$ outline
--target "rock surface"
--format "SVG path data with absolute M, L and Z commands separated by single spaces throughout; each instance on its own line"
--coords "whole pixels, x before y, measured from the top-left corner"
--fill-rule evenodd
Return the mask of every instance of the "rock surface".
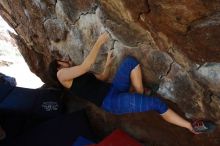
M 112 70 L 112 76 L 123 57 L 127 55 L 135 56 L 139 60 L 143 70 L 143 78 L 145 86 L 150 85 L 159 84 L 159 88 L 158 92 L 166 99 L 175 103 L 179 107 L 171 106 L 177 110 L 180 109 L 189 118 L 205 118 L 220 123 L 220 59 L 220 54 L 219 50 L 220 42 L 220 4 L 218 0 L 211 0 L 207 1 L 203 0 L 181 0 L 177 1 L 165 0 L 96 0 L 76 0 L 72 1 L 68 0 L 5 0 L 0 2 L 0 14 L 15 30 L 17 34 L 10 34 L 17 42 L 20 51 L 32 71 L 46 83 L 51 83 L 51 80 L 47 73 L 48 64 L 54 58 L 60 57 L 65 58 L 70 58 L 73 64 L 80 64 L 87 55 L 100 33 L 107 31 L 111 34 L 111 38 L 107 44 L 103 47 L 92 70 L 98 72 L 102 71 L 108 49 L 113 49 L 116 57 Z M 134 114 L 116 117 L 102 112 L 95 108 L 92 113 L 96 118 L 101 117 L 103 118 L 99 126 L 109 126 L 100 133 L 107 133 L 118 126 L 124 129 L 144 143 L 151 145 L 214 145 L 220 145 L 219 129 L 215 133 L 199 136 L 193 136 L 188 132 L 180 128 L 163 122 L 156 114 L 146 113 Z M 98 117 L 96 112 L 101 113 Z

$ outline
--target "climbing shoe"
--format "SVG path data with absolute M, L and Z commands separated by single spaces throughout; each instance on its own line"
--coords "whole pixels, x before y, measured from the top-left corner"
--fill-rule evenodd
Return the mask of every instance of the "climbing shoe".
M 159 84 L 144 84 L 144 95 L 151 96 L 159 96 L 161 95 L 157 94 L 157 92 L 159 88 Z
M 214 131 L 216 127 L 216 124 L 210 121 L 196 120 L 192 122 L 192 126 L 195 132 L 198 133 L 209 133 Z
M 145 87 L 144 90 L 144 95 L 149 96 L 151 96 L 153 91 L 150 89 Z

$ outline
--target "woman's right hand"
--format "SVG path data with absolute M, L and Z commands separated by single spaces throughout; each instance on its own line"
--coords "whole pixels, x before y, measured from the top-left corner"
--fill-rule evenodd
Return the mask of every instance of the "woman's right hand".
M 109 34 L 106 32 L 102 34 L 101 34 L 98 39 L 97 42 L 101 43 L 99 44 L 101 45 L 107 42 L 109 38 Z

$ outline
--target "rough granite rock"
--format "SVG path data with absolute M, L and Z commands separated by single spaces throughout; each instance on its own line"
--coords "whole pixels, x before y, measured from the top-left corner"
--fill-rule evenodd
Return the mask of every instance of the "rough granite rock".
M 31 70 L 47 84 L 53 84 L 47 72 L 48 65 L 53 58 L 70 58 L 73 64 L 80 64 L 89 52 L 99 35 L 105 31 L 110 32 L 111 38 L 103 47 L 92 70 L 98 72 L 102 71 L 108 49 L 113 49 L 116 57 L 111 72 L 113 77 L 118 65 L 123 58 L 128 55 L 134 56 L 139 60 L 143 70 L 143 79 L 144 85 L 149 86 L 157 84 L 159 85 L 158 93 L 162 95 L 167 101 L 175 110 L 189 118 L 205 118 L 220 123 L 220 54 L 220 4 L 219 0 L 181 0 L 177 1 L 169 0 L 2 0 L 0 3 L 0 15 L 15 29 L 16 33 L 10 35 L 16 40 L 20 50 Z M 199 145 L 220 146 L 220 129 L 212 134 L 194 136 L 184 129 L 166 123 L 156 114 L 152 112 L 119 116 L 112 115 L 90 105 L 89 111 L 92 121 L 96 121 L 96 129 L 101 134 L 105 135 L 115 128 L 122 128 L 142 142 L 149 145 L 164 145 L 181 146 Z

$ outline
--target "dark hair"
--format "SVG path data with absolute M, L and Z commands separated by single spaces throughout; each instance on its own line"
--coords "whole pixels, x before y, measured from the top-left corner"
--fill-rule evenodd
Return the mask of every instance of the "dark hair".
M 58 69 L 57 69 L 59 65 L 58 66 L 57 60 L 53 60 L 49 65 L 49 67 L 48 72 L 50 76 L 54 81 L 59 82 L 58 78 L 57 77 L 57 73 Z

